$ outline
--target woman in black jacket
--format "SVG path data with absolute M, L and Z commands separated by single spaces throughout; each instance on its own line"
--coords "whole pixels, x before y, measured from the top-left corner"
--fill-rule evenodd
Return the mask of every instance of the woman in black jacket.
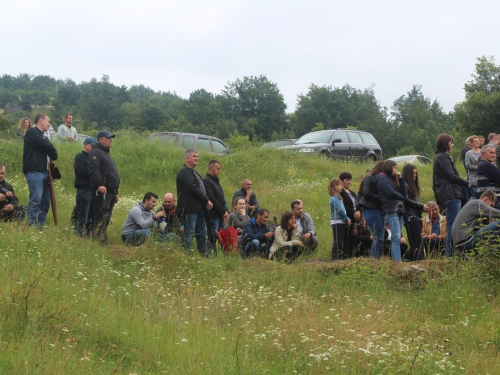
M 449 257 L 454 254 L 454 248 L 451 233 L 451 229 L 456 216 L 461 208 L 461 201 L 464 196 L 463 187 L 470 187 L 468 181 L 460 177 L 451 157 L 450 154 L 454 147 L 454 141 L 453 137 L 447 134 L 439 134 L 436 146 L 437 150 L 433 165 L 433 189 L 435 194 L 436 202 L 444 207 L 447 221 L 446 256 Z
M 406 255 L 405 258 L 410 261 L 421 260 L 424 258 L 421 235 L 422 231 L 422 221 L 421 223 L 422 211 L 427 211 L 427 206 L 420 202 L 420 191 L 417 168 L 412 164 L 406 164 L 403 169 L 402 174 L 406 189 L 406 195 L 404 201 L 405 208 L 404 217 L 405 224 L 409 245 L 409 250 Z

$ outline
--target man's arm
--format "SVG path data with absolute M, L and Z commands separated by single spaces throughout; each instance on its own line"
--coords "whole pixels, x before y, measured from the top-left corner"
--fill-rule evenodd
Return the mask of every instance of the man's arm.
M 312 218 L 308 213 L 304 213 L 304 215 L 306 219 L 306 227 L 303 227 L 303 234 L 309 233 L 313 236 L 317 235 L 316 234 L 315 227 Z
M 489 163 L 480 163 L 482 164 L 480 168 L 480 174 L 485 176 L 494 181 L 500 186 L 500 169 L 498 169 L 494 164 L 487 162 Z
M 99 151 L 97 150 L 92 150 L 90 153 L 89 157 L 88 172 L 90 176 L 91 184 L 96 187 L 104 186 L 104 182 L 103 180 L 100 172 L 101 162 L 99 155 Z
M 33 147 L 47 154 L 51 160 L 57 160 L 58 154 L 56 149 L 48 139 L 43 136 L 43 133 L 33 130 L 35 131 L 28 131 L 25 136 L 24 141 Z
M 191 195 L 194 196 L 204 204 L 205 204 L 209 201 L 209 197 L 204 194 L 202 189 L 198 184 L 197 179 L 194 175 L 195 171 L 194 170 L 190 171 L 188 168 L 184 168 L 179 171 L 178 176 L 178 182 L 180 182 L 182 191 L 186 192 Z

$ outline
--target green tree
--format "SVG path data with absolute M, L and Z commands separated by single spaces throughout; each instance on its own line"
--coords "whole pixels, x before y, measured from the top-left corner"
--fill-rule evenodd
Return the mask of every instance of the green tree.
M 263 75 L 256 77 L 252 76 L 243 78 L 227 84 L 222 92 L 222 96 L 219 100 L 227 118 L 230 118 L 237 122 L 240 132 L 245 135 L 246 134 L 253 138 L 260 138 L 266 140 L 270 139 L 273 131 L 280 131 L 286 126 L 286 117 L 285 113 L 286 107 L 283 97 L 276 84 L 271 82 Z
M 475 134 L 481 134 L 486 136 L 493 132 L 498 133 L 500 128 L 500 65 L 496 65 L 493 56 L 488 57 L 484 56 L 477 59 L 476 68 L 476 73 L 472 75 L 473 79 L 464 85 L 464 89 L 466 93 L 466 100 L 455 105 L 455 114 L 456 120 L 462 132 L 468 135 Z
M 193 126 L 198 127 L 204 125 L 213 128 L 217 122 L 224 118 L 224 116 L 220 101 L 217 101 L 214 95 L 204 89 L 199 89 L 192 92 L 184 107 L 182 112 L 185 117 Z

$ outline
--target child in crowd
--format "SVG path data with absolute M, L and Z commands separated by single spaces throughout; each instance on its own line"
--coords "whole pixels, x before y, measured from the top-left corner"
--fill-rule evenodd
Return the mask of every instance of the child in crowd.
M 344 234 L 346 226 L 350 226 L 351 222 L 346 212 L 341 195 L 341 192 L 343 188 L 342 181 L 336 178 L 330 180 L 328 189 L 330 197 L 329 203 L 331 212 L 331 219 L 330 223 L 332 227 L 333 233 L 332 260 L 340 259 L 340 255 L 344 238 Z

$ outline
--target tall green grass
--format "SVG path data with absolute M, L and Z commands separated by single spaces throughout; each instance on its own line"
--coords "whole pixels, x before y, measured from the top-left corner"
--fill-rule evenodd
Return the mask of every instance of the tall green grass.
M 176 246 L 152 243 L 136 248 L 123 247 L 119 233 L 128 211 L 148 190 L 161 194 L 175 190 L 175 176 L 183 161 L 183 151 L 147 144 L 138 134 L 124 133 L 117 136 L 111 150 L 122 178 L 121 200 L 116 207 L 108 247 L 77 237 L 69 224 L 74 197 L 72 161 L 81 146 L 73 144 L 58 144 L 59 162 L 63 180 L 56 182 L 59 216 L 57 227 L 50 218 L 43 232 L 21 225 L 0 223 L 0 318 L 0 374 L 97 374 L 106 373 L 129 374 L 288 374 L 296 373 L 319 374 L 453 374 L 499 373 L 498 350 L 500 346 L 498 285 L 486 279 L 482 261 L 428 260 L 413 268 L 383 260 L 360 259 L 320 264 L 304 263 L 303 258 L 289 265 L 258 259 L 246 260 L 220 255 L 208 259 L 187 256 Z M 251 149 L 218 158 L 222 163 L 221 183 L 229 200 L 244 178 L 251 178 L 260 204 L 277 216 L 296 198 L 303 199 L 305 208 L 314 218 L 321 244 L 313 258 L 329 259 L 331 246 L 327 185 L 329 179 L 345 171 L 353 173 L 354 191 L 368 165 L 348 162 L 336 162 L 309 156 Z M 22 143 L 0 144 L 3 165 L 7 165 L 7 180 L 13 183 L 22 203 L 27 203 L 28 193 L 21 169 Z M 431 199 L 431 167 L 419 168 L 423 201 Z M 198 171 L 203 174 L 212 155 L 202 154 Z

